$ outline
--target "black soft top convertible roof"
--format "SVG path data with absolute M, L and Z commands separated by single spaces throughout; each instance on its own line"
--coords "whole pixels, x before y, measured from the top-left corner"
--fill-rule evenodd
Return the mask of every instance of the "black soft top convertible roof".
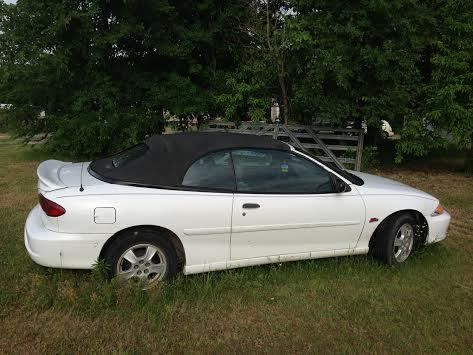
M 245 148 L 254 148 L 290 151 L 289 145 L 274 139 L 254 135 L 218 132 L 205 132 L 201 133 L 180 133 L 164 135 L 156 135 L 149 138 L 143 143 L 109 157 L 104 158 L 93 161 L 89 167 L 89 172 L 98 179 L 112 183 L 154 187 L 180 187 L 186 172 L 193 162 L 209 153 L 222 150 Z

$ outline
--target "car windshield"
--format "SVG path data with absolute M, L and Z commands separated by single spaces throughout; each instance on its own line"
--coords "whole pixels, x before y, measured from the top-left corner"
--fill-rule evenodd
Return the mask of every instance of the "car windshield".
M 308 155 L 322 164 L 329 167 L 329 168 L 345 178 L 354 184 L 360 186 L 364 184 L 364 181 L 359 177 L 349 172 L 348 170 L 339 168 L 337 165 L 332 162 L 325 162 L 320 159 L 314 155 L 314 154 L 307 150 L 298 148 L 299 147 L 294 147 L 296 150 Z

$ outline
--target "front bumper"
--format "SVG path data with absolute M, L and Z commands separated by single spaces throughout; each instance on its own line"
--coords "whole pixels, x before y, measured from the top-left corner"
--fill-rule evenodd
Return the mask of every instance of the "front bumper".
M 45 227 L 41 219 L 41 213 L 43 213 L 38 204 L 30 213 L 27 218 L 24 231 L 24 240 L 27 251 L 33 261 L 40 265 L 49 267 L 60 268 L 83 269 L 91 269 L 98 258 L 102 248 L 109 235 L 97 234 L 75 234 L 55 232 L 50 230 Z
M 429 228 L 429 232 L 428 237 L 426 241 L 427 244 L 438 242 L 446 238 L 449 225 L 451 218 L 450 214 L 444 210 L 444 213 L 438 216 L 432 217 L 427 218 Z

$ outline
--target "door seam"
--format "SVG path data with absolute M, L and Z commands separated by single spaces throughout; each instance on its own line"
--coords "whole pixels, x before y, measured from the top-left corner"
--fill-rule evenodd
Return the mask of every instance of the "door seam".
M 230 227 L 229 248 L 229 259 L 225 262 L 228 262 L 228 260 L 232 260 L 232 244 L 233 226 L 233 213 L 234 207 L 235 193 L 233 193 L 232 196 L 232 206 L 231 210 Z

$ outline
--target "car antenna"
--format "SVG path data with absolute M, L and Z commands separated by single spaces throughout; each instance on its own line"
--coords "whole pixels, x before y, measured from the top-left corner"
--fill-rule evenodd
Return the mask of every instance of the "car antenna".
M 84 163 L 83 161 L 81 167 L 80 182 L 80 187 L 79 191 L 81 192 L 85 191 L 84 190 L 82 183 L 82 176 Z

